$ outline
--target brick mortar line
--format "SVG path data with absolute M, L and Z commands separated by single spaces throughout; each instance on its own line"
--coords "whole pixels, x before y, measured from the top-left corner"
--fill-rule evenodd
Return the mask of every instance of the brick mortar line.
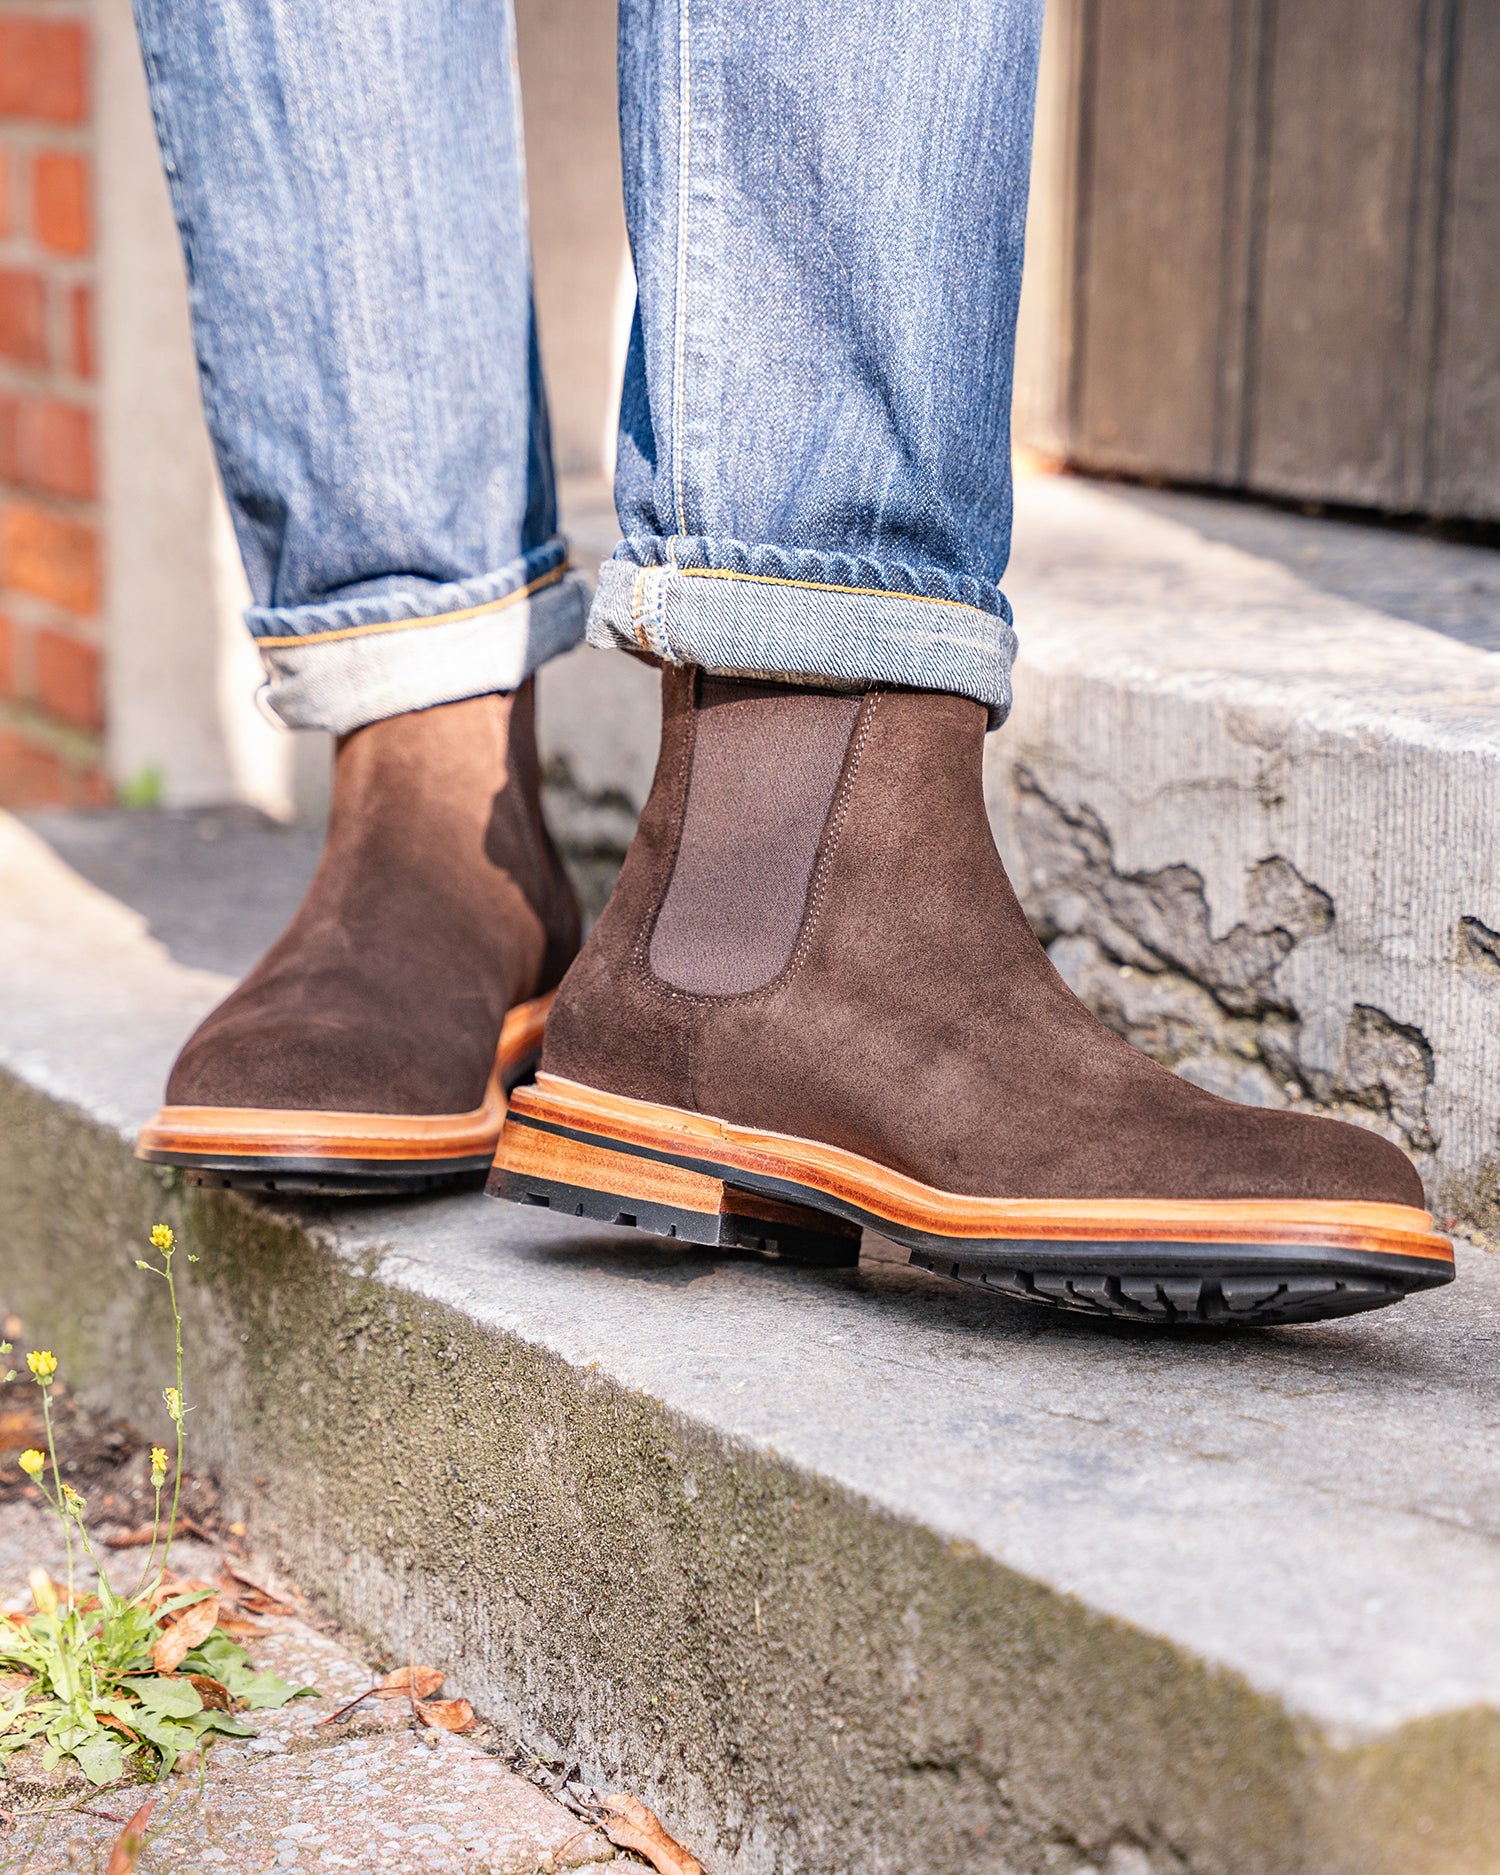
M 59 609 L 29 592 L 0 586 L 0 612 L 25 636 L 32 637 L 41 632 L 48 632 L 70 639 L 79 645 L 103 653 L 107 648 L 107 634 L 103 618 L 84 618 L 79 615 L 59 614 Z M 37 607 L 42 609 L 42 616 L 36 616 Z
M 98 134 L 92 115 L 76 120 L 53 120 L 0 113 L 0 142 L 11 148 L 20 148 L 34 151 L 39 146 L 55 147 L 72 154 L 92 154 L 98 146 Z
M 99 524 L 103 519 L 105 504 L 99 496 L 71 496 L 50 490 L 12 484 L 0 480 L 0 512 L 9 507 L 23 505 L 45 512 L 49 517 L 79 525 Z M 0 572 L 0 584 L 5 583 Z
M 13 367 L 7 361 L 0 365 L 0 396 L 15 396 L 66 403 L 97 415 L 100 400 L 99 387 L 96 379 L 29 372 L 22 367 Z
M 99 764 L 103 760 L 104 747 L 102 734 L 74 727 L 48 715 L 34 705 L 0 700 L 0 733 L 15 733 L 56 755 L 70 766 L 78 767 Z
M 86 274 L 91 278 L 97 275 L 99 264 L 97 252 L 94 246 L 83 252 L 63 251 L 42 246 L 33 236 L 14 234 L 0 238 L 0 268 L 31 271 L 68 276 Z M 75 279 L 69 278 L 67 284 L 77 283 Z

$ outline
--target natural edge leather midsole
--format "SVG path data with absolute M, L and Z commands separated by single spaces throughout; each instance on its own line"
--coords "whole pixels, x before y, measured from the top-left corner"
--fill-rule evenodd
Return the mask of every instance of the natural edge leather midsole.
M 1431 1231 L 1431 1215 L 1416 1208 L 1375 1202 L 1318 1200 L 993 1199 L 943 1192 L 854 1153 L 815 1141 L 750 1129 L 704 1115 L 618 1096 L 547 1074 L 514 1095 L 495 1163 L 506 1166 L 506 1134 L 522 1127 L 671 1164 L 805 1203 L 819 1195 L 875 1224 L 933 1241 L 1103 1242 L 1128 1244 L 1251 1244 L 1272 1254 L 1278 1246 L 1414 1259 L 1452 1269 L 1452 1245 Z
M 468 1112 L 448 1115 L 413 1115 L 308 1110 L 166 1106 L 141 1130 L 135 1154 L 149 1161 L 191 1165 L 274 1160 L 290 1169 L 296 1161 L 427 1163 L 452 1160 L 484 1160 L 492 1152 L 506 1112 L 506 1083 L 512 1072 L 540 1050 L 552 993 L 514 1006 L 504 1019 L 495 1063 L 482 1105 Z

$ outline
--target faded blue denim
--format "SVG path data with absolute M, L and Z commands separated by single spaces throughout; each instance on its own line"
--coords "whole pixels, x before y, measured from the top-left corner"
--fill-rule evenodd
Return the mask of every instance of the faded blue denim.
M 624 539 L 604 568 L 587 630 L 591 640 L 726 672 L 944 688 L 1008 708 L 1014 637 L 1001 582 L 1011 529 L 1008 416 L 1042 0 L 621 0 L 619 50 L 626 206 L 640 294 L 623 392 L 616 492 Z M 512 17 L 504 0 L 135 0 L 157 124 L 184 245 L 206 410 L 255 602 L 249 615 L 284 720 L 331 729 L 515 684 L 583 634 L 584 595 L 558 534 L 545 400 L 536 347 Z

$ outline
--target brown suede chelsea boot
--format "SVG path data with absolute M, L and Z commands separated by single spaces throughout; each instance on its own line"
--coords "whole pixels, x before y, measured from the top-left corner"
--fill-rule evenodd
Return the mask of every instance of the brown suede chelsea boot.
M 291 925 L 258 965 L 188 1040 L 171 1073 L 164 1106 L 139 1137 L 139 1157 L 184 1168 L 196 1182 L 343 1193 L 416 1189 L 490 1164 L 510 1087 L 535 1065 L 553 990 L 578 947 L 579 908 L 542 818 L 531 683 L 512 695 L 489 695 L 388 718 L 342 737 L 336 750 L 331 820 L 319 868 Z
M 502 1134 L 489 1190 L 500 1196 L 687 1239 L 848 1261 L 866 1225 L 905 1246 L 920 1266 L 1036 1301 L 1149 1321 L 1288 1323 L 1355 1312 L 1452 1279 L 1452 1247 L 1433 1232 L 1417 1174 L 1400 1150 L 1362 1127 L 1229 1103 L 1174 1075 L 1105 1029 L 1060 980 L 1026 922 L 994 847 L 982 796 L 983 707 L 953 695 L 885 689 L 856 697 L 668 671 L 662 742 L 654 787 L 613 899 L 557 995 L 536 1086 L 518 1090 Z

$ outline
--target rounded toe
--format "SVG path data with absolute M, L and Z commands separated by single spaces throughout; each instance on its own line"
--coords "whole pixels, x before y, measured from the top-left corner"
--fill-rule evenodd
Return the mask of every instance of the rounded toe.
M 287 1110 L 350 1107 L 359 1090 L 341 1060 L 340 1037 L 310 1033 L 306 1024 L 280 1024 L 262 1019 L 252 1023 L 235 1020 L 232 1012 L 217 1010 L 185 1044 L 167 1080 L 166 1103 L 171 1106 L 215 1108 Z
M 1288 1128 L 1287 1145 L 1299 1169 L 1300 1195 L 1310 1199 L 1391 1204 L 1426 1211 L 1426 1200 L 1421 1179 L 1411 1159 L 1402 1148 L 1363 1125 L 1315 1116 L 1290 1114 L 1281 1116 Z

